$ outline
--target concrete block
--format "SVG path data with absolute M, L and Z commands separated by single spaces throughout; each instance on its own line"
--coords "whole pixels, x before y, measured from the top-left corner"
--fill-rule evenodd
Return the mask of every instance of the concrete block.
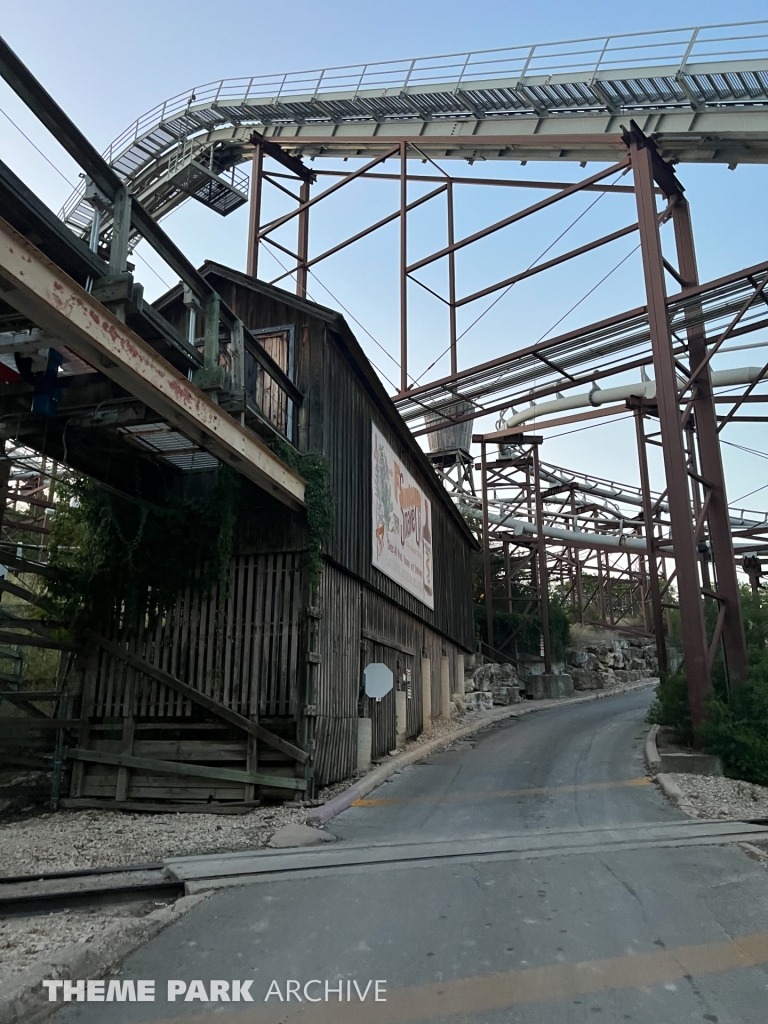
M 444 718 L 450 718 L 450 698 L 451 694 L 450 677 L 450 664 L 448 656 L 441 656 L 440 663 L 441 706 L 441 713 Z
M 407 724 L 407 692 L 398 690 L 395 694 L 396 714 L 396 739 L 395 744 L 398 749 L 404 749 L 406 744 Z
M 574 691 L 573 680 L 570 674 L 543 673 L 536 676 L 529 677 L 526 688 L 528 695 L 535 699 L 548 699 L 572 696 Z
M 372 755 L 372 720 L 367 718 L 359 718 L 358 723 L 357 746 L 357 770 L 365 770 L 370 767 Z
M 720 756 L 694 752 L 690 753 L 668 753 L 660 752 L 660 766 L 659 770 L 663 773 L 684 773 L 708 776 L 723 776 L 723 771 Z
M 431 679 L 431 662 L 429 658 L 421 658 L 422 710 L 422 732 L 429 733 L 432 728 L 432 702 Z

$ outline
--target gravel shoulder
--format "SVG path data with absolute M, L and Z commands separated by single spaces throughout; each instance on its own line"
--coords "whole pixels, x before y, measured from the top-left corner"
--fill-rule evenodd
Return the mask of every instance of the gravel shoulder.
M 365 773 L 361 773 L 321 790 L 316 801 L 286 805 L 267 805 L 241 815 L 171 813 L 132 813 L 106 810 L 58 811 L 0 824 L 0 878 L 16 875 L 151 863 L 171 857 L 251 850 L 265 847 L 277 829 L 285 825 L 305 822 L 310 807 L 331 799 Z M 431 732 L 408 742 L 408 750 L 487 717 L 485 712 L 465 714 L 460 720 L 438 721 Z M 387 765 L 399 751 L 375 762 Z
M 41 959 L 75 943 L 86 948 L 99 938 L 109 926 L 136 920 L 168 904 L 158 901 L 109 908 L 64 910 L 52 913 L 19 917 L 11 917 L 0 920 L 0 988 L 13 980 L 14 976 L 34 965 Z
M 666 777 L 674 783 L 681 791 L 685 800 L 691 805 L 697 817 L 709 819 L 728 819 L 739 820 L 768 819 L 768 788 L 739 780 L 715 776 L 707 776 L 678 773 L 669 773 Z

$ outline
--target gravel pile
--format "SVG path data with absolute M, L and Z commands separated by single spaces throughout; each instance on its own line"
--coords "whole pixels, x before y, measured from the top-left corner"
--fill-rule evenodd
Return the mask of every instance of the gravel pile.
M 263 848 L 277 828 L 287 824 L 305 821 L 307 808 L 298 806 L 264 806 L 244 815 L 190 814 L 138 814 L 98 810 L 64 811 L 46 814 L 0 826 L 0 875 L 4 876 L 156 862 L 168 857 Z
M 167 904 L 163 902 L 149 902 L 140 904 L 110 908 L 67 910 L 41 915 L 0 920 L 0 986 L 6 983 L 15 975 L 36 963 L 44 957 L 75 943 L 86 944 L 92 941 L 109 923 L 130 917 L 141 917 Z
M 768 787 L 759 786 L 746 782 L 722 777 L 675 773 L 668 775 L 680 788 L 685 796 L 696 809 L 698 816 L 704 818 L 718 818 L 739 820 L 768 818 Z

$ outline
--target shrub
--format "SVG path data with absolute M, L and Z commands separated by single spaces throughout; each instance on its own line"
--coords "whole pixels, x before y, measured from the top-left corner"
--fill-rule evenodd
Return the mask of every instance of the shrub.
M 714 695 L 708 706 L 707 720 L 702 729 L 702 738 L 707 752 L 720 755 L 726 775 L 768 786 L 768 592 L 763 591 L 753 594 L 743 587 L 741 601 L 749 663 L 748 675 L 745 682 L 727 689 L 722 661 L 713 672 Z M 681 740 L 690 742 L 692 734 L 685 676 L 682 671 L 662 679 L 656 691 L 657 697 L 648 714 L 649 722 L 674 728 Z
M 656 699 L 649 710 L 647 718 L 648 723 L 673 728 L 680 742 L 690 743 L 693 737 L 687 690 L 687 682 L 684 672 L 680 671 L 675 673 L 665 673 L 656 688 Z

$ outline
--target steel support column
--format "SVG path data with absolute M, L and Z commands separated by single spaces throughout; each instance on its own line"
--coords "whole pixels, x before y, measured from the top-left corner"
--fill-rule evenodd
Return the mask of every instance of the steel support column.
M 747 657 L 727 500 L 709 365 L 705 365 L 696 378 L 693 391 L 695 424 L 701 474 L 707 482 L 709 493 L 707 515 L 717 591 L 725 606 L 722 641 L 729 681 L 740 682 L 747 676 Z M 683 292 L 699 284 L 689 204 L 681 194 L 676 199 L 672 212 L 678 259 L 678 270 L 685 283 Z M 687 329 L 690 364 L 693 369 L 702 363 L 707 354 L 706 334 L 700 325 L 691 322 Z
M 651 148 L 632 138 L 630 149 L 635 187 L 648 313 L 667 488 L 671 527 L 676 565 L 682 636 L 690 709 L 694 731 L 698 732 L 705 718 L 711 683 L 708 661 L 708 647 L 703 613 L 688 482 L 688 474 L 680 420 L 676 375 L 666 303 L 663 256 L 656 208 Z
M 297 270 L 297 278 L 296 295 L 306 299 L 307 293 L 308 269 L 307 265 L 309 256 L 309 206 L 305 205 L 309 203 L 310 193 L 310 179 L 305 179 L 301 182 L 299 194 L 299 201 L 301 208 L 298 219 L 298 240 L 297 251 L 299 258 L 299 262 Z
M 263 178 L 263 149 L 260 143 L 256 143 L 253 151 L 250 196 L 250 205 L 247 262 L 247 274 L 252 277 L 257 277 L 258 271 L 259 237 L 260 227 Z
M 408 276 L 407 253 L 407 144 L 404 140 L 400 145 L 400 355 L 400 387 L 402 392 L 406 391 L 408 385 L 407 316 L 407 288 Z
M 544 653 L 545 673 L 552 673 L 551 643 L 548 612 L 549 586 L 546 545 L 543 530 L 543 503 L 541 493 L 541 486 L 538 453 L 538 443 L 533 443 L 532 448 L 533 471 L 535 494 L 534 493 L 536 516 L 538 569 L 538 588 Z
M 636 405 L 634 409 L 641 488 L 644 531 L 647 547 L 648 580 L 651 602 L 653 629 L 656 643 L 659 672 L 667 671 L 667 658 L 663 611 L 660 591 L 654 532 L 652 502 L 650 489 L 645 435 L 642 409 Z
M 487 631 L 487 642 L 490 648 L 494 648 L 492 585 L 492 576 L 490 550 L 490 537 L 488 499 L 487 446 L 484 439 L 481 443 L 481 484 L 482 506 L 482 531 L 484 570 L 484 582 Z
M 455 252 L 453 248 L 455 240 L 455 226 L 453 184 L 450 180 L 447 187 L 447 221 L 448 243 L 450 251 L 448 258 L 449 310 L 449 333 L 451 374 L 458 373 L 457 346 L 456 288 L 455 259 Z

